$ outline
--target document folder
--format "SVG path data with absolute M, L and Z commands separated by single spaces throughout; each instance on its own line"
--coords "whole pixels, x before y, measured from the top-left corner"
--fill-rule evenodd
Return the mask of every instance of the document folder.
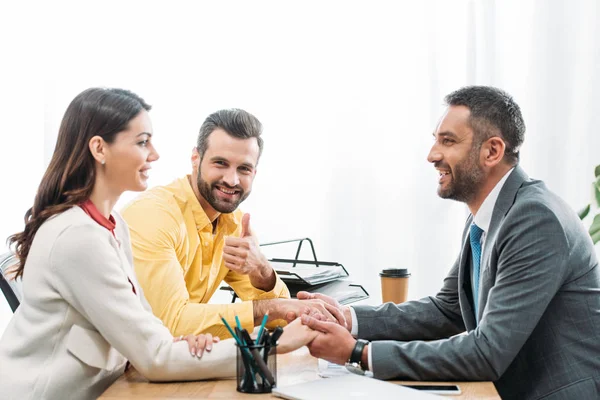
M 270 263 L 282 280 L 287 283 L 293 283 L 302 284 L 306 286 L 315 285 L 333 281 L 342 278 L 350 276 L 341 264 L 330 262 L 319 262 L 318 269 L 315 264 L 301 260 L 271 259 Z M 292 267 L 289 263 L 298 263 L 303 266 Z
M 338 280 L 323 284 L 306 287 L 307 286 L 291 283 L 287 283 L 287 286 L 290 292 L 291 297 L 296 299 L 298 291 L 305 291 L 313 293 L 320 293 L 331 297 L 338 301 L 341 305 L 345 305 L 369 298 L 369 294 L 361 285 L 345 280 Z
M 340 280 L 318 285 L 307 286 L 302 284 L 286 283 L 287 286 L 290 292 L 291 298 L 297 298 L 297 293 L 300 291 L 306 291 L 312 293 L 319 293 L 327 295 L 333 298 L 342 305 L 345 305 L 369 298 L 368 292 L 360 285 L 344 280 Z M 232 294 L 232 304 L 238 298 L 237 295 L 230 286 L 221 286 L 219 290 L 229 290 Z

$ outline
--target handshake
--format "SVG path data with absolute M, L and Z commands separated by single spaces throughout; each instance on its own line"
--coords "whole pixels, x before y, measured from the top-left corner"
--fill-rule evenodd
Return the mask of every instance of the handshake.
M 348 361 L 357 341 L 351 334 L 352 326 L 352 314 L 348 306 L 342 306 L 334 299 L 323 294 L 303 292 L 298 292 L 297 299 L 279 299 L 254 301 L 255 322 L 257 315 L 268 313 L 270 319 L 285 319 L 288 323 L 277 343 L 277 354 L 283 354 L 307 346 L 312 356 L 325 359 L 338 364 L 343 364 Z M 187 340 L 192 355 L 201 358 L 204 351 L 211 351 L 214 343 L 219 343 L 219 338 L 208 334 L 190 335 L 174 338 L 174 341 Z M 367 365 L 365 349 L 363 365 Z
M 352 325 L 352 314 L 348 306 L 342 306 L 334 299 L 328 296 L 316 293 L 298 292 L 297 297 L 299 299 L 298 303 L 303 304 L 299 310 L 286 312 L 286 318 L 290 324 L 284 329 L 284 333 L 279 340 L 278 353 L 286 353 L 307 345 L 312 356 L 325 359 L 336 364 L 343 364 L 348 361 L 356 343 L 356 339 L 351 335 Z M 366 365 L 366 349 L 364 355 L 365 361 L 362 365 Z

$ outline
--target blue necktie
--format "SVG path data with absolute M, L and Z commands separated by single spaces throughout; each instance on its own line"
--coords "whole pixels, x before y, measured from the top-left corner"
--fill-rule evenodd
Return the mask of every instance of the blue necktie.
M 472 273 L 473 275 L 473 301 L 475 312 L 475 319 L 477 319 L 478 311 L 478 304 L 479 284 L 480 270 L 481 248 L 481 244 L 480 240 L 483 232 L 483 230 L 473 223 L 470 228 L 470 241 L 472 253 L 473 269 Z

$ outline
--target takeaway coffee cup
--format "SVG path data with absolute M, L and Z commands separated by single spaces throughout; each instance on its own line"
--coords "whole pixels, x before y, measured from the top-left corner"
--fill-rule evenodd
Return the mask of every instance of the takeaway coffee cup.
M 383 269 L 379 274 L 381 278 L 382 296 L 382 302 L 391 302 L 398 304 L 406 301 L 408 293 L 408 283 L 410 275 L 408 269 Z

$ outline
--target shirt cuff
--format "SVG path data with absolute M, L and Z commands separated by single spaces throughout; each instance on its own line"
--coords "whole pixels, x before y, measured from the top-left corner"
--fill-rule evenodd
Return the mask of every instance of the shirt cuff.
M 368 346 L 368 364 L 366 367 L 366 369 L 372 372 L 372 342 L 370 342 Z
M 258 295 L 253 297 L 253 299 L 259 300 L 279 298 L 290 298 L 290 293 L 287 287 L 276 273 L 276 279 L 275 286 L 269 291 L 263 291 L 257 288 L 254 289 Z
M 358 325 L 356 313 L 353 307 L 349 307 L 351 313 L 352 325 L 351 330 L 350 334 L 351 333 L 353 337 L 356 337 L 358 333 Z

